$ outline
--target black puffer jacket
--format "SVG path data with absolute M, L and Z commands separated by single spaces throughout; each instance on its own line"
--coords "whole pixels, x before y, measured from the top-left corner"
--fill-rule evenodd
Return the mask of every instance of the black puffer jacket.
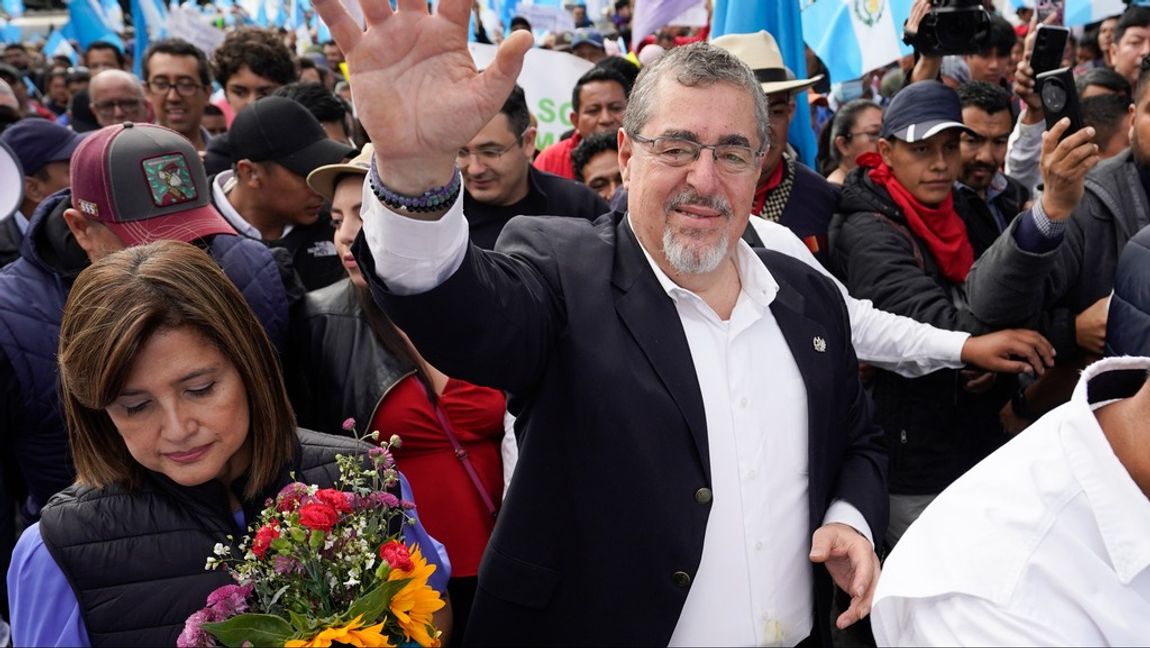
M 912 233 L 906 219 L 887 192 L 865 176 L 865 169 L 857 169 L 847 176 L 841 195 L 840 208 L 831 225 L 832 263 L 835 271 L 855 298 L 872 300 L 877 308 L 946 329 L 982 333 L 986 329 L 966 308 L 963 290 L 943 277 L 925 242 Z M 914 380 L 879 370 L 874 385 L 876 420 L 886 431 L 891 458 L 890 489 L 894 494 L 936 494 L 1005 440 L 996 414 L 1017 385 L 1012 377 L 999 375 L 989 393 L 974 395 L 964 389 L 965 380 L 959 370 L 940 370 Z M 956 209 L 964 220 L 973 223 L 967 227 L 976 257 L 994 241 L 976 233 L 990 232 L 964 201 L 956 200 Z

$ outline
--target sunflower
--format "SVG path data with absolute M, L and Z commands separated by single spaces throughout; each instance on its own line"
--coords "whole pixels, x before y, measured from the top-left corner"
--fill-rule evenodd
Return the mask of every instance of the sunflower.
M 428 579 L 436 569 L 436 565 L 428 563 L 416 545 L 409 546 L 413 570 L 407 571 L 393 569 L 389 573 L 387 580 L 412 579 L 393 596 L 389 605 L 390 611 L 405 634 L 407 639 L 416 641 L 421 647 L 440 646 L 439 632 L 433 637 L 429 632 L 432 627 L 433 613 L 443 608 L 445 604 L 438 593 L 428 585 Z
M 361 614 L 343 627 L 328 627 L 309 640 L 290 640 L 285 643 L 285 648 L 329 648 L 335 642 L 345 645 L 363 647 L 394 647 L 387 636 L 383 634 L 383 623 L 368 627 L 363 627 Z

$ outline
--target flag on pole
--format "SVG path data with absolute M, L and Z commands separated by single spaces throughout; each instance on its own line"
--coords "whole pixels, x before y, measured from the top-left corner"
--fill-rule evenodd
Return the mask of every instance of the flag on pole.
M 1064 24 L 1068 27 L 1080 26 L 1099 21 L 1111 16 L 1117 16 L 1127 8 L 1123 0 L 1066 0 L 1064 7 Z
M 133 0 L 131 5 L 133 22 L 135 27 L 134 62 L 134 73 L 143 80 L 142 66 L 144 55 L 151 42 L 166 37 L 167 33 L 168 9 L 163 0 Z
M 74 48 L 65 36 L 63 29 L 59 29 L 52 32 L 45 43 L 43 48 L 43 52 L 46 57 L 67 56 L 74 66 L 79 61 L 79 57 Z
M 654 33 L 659 29 L 695 6 L 700 4 L 699 0 L 638 0 L 633 5 L 633 12 L 631 24 L 632 34 L 632 49 L 647 36 Z M 741 4 L 750 5 L 757 5 L 761 3 L 752 0 L 746 0 Z M 718 0 L 721 5 L 726 0 Z
M 832 82 L 837 83 L 862 77 L 866 72 L 882 67 L 914 51 L 902 42 L 903 25 L 909 14 L 911 0 L 815 0 L 802 9 L 802 27 L 806 42 L 826 66 Z
M 109 42 L 118 47 L 123 52 L 124 44 L 110 18 L 99 0 L 71 0 L 68 5 L 69 15 L 69 21 L 74 31 L 76 40 L 80 43 L 81 48 L 86 49 L 92 42 L 99 41 Z
M 740 0 L 716 0 L 712 18 L 711 37 L 715 38 L 727 34 L 754 33 L 764 29 L 775 38 L 786 66 L 800 79 L 807 77 L 803 36 L 805 24 L 800 19 L 799 0 L 783 0 L 776 2 L 748 2 Z M 791 121 L 788 133 L 788 140 L 798 153 L 801 161 L 813 167 L 818 152 L 810 119 L 809 107 L 806 91 L 796 95 L 796 109 Z M 821 0 L 823 4 L 839 0 Z

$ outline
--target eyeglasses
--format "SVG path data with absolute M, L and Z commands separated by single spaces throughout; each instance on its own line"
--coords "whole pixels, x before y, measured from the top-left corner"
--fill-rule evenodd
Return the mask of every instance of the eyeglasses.
M 664 137 L 648 138 L 630 132 L 629 137 L 639 143 L 651 146 L 651 150 L 658 160 L 671 167 L 682 167 L 697 161 L 704 149 L 710 149 L 720 170 L 729 174 L 740 174 L 757 169 L 757 161 L 766 153 L 765 149 L 757 151 L 747 146 L 735 144 L 725 144 L 705 145 L 690 140 L 674 137 Z
M 457 161 L 461 166 L 466 164 L 473 155 L 480 164 L 488 165 L 492 164 L 499 160 L 502 156 L 513 149 L 522 145 L 523 138 L 531 128 L 528 128 L 516 138 L 515 142 L 505 147 L 491 146 L 485 146 L 472 151 L 466 148 L 461 148 L 457 153 Z
M 187 97 L 192 96 L 202 89 L 202 85 L 190 80 L 180 80 L 174 83 L 164 78 L 159 78 L 144 83 L 153 94 L 161 95 L 165 95 L 174 87 L 179 95 Z
M 135 99 L 122 99 L 120 100 L 109 100 L 91 104 L 93 111 L 98 114 L 106 116 L 113 115 L 117 107 L 124 113 L 134 113 L 142 109 L 143 105 L 143 100 Z

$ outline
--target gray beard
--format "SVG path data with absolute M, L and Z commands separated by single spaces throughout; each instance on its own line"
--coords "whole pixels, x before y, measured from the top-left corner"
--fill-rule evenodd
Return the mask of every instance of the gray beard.
M 699 250 L 688 245 L 685 236 L 676 236 L 670 226 L 665 226 L 662 239 L 664 253 L 668 262 L 675 271 L 684 274 L 705 274 L 717 269 L 727 255 L 729 246 L 729 234 L 725 231 L 721 237 L 713 246 Z

